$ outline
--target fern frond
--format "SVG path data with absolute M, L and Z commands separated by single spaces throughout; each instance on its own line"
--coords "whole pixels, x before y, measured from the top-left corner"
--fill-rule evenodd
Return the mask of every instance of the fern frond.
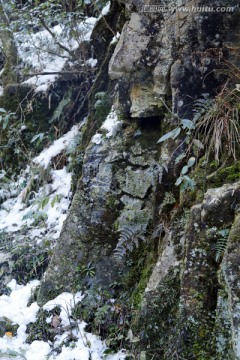
M 229 229 L 225 229 L 218 231 L 218 234 L 221 235 L 221 238 L 218 239 L 215 246 L 215 258 L 216 262 L 219 262 L 222 258 L 226 249 L 228 240 Z
M 221 238 L 217 241 L 215 249 L 215 258 L 216 262 L 219 262 L 220 260 L 223 256 L 227 246 L 227 238 Z
M 120 235 L 118 241 L 117 247 L 114 251 L 114 256 L 116 260 L 121 260 L 125 255 L 127 251 L 133 252 L 132 251 L 139 246 L 139 242 L 140 240 L 145 241 L 142 231 L 135 232 L 129 227 L 125 226 L 119 229 L 119 231 Z

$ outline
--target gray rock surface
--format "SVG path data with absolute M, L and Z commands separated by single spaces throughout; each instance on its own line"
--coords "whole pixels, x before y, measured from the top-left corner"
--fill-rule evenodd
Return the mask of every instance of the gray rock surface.
M 76 270 L 83 264 L 91 263 L 95 267 L 96 275 L 91 281 L 92 285 L 102 286 L 106 288 L 116 279 L 118 272 L 126 270 L 123 262 L 119 264 L 114 258 L 114 250 L 117 246 L 119 237 L 123 228 L 127 227 L 133 236 L 140 233 L 144 235 L 154 212 L 154 192 L 158 183 L 158 155 L 156 141 L 146 151 L 142 145 L 146 141 L 144 131 L 134 142 L 133 148 L 124 146 L 126 139 L 126 130 L 119 129 L 116 136 L 102 138 L 101 142 L 92 140 L 85 152 L 82 174 L 69 214 L 64 226 L 49 267 L 42 282 L 38 300 L 41 304 L 51 295 L 52 291 L 74 290 L 74 284 L 79 281 L 79 286 L 90 279 L 82 279 Z M 131 164 L 132 158 L 136 160 L 134 165 Z
M 132 289 L 127 289 L 130 308 L 134 302 L 137 318 L 132 327 L 140 340 L 136 346 L 138 354 L 148 352 L 149 359 L 153 357 L 170 359 L 180 357 L 187 359 L 235 360 L 240 357 L 239 272 L 239 225 L 240 187 L 239 182 L 207 190 L 202 198 L 197 196 L 206 185 L 206 178 L 193 193 L 181 194 L 174 184 L 183 164 L 176 165 L 173 159 L 184 151 L 184 145 L 171 139 L 163 144 L 157 145 L 157 140 L 182 118 L 192 119 L 196 110 L 196 101 L 208 97 L 213 97 L 227 79 L 224 67 L 229 55 L 226 49 L 230 41 L 237 41 L 233 34 L 239 28 L 234 14 L 185 12 L 147 13 L 142 11 L 143 4 L 150 5 L 150 1 L 131 0 L 119 2 L 126 5 L 125 14 L 128 19 L 124 26 L 118 43 L 107 67 L 114 86 L 110 94 L 121 118 L 122 125 L 113 137 L 108 137 L 100 128 L 97 142 L 92 139 L 85 149 L 82 172 L 69 214 L 64 226 L 49 267 L 41 284 L 38 300 L 42 304 L 53 292 L 99 287 L 109 290 L 112 283 L 126 279 L 131 271 L 125 263 L 126 257 L 117 262 L 114 255 L 123 230 L 127 228 L 132 239 L 141 234 L 146 242 L 145 246 L 131 255 L 129 263 L 134 264 L 134 276 L 138 277 Z M 89 264 L 96 270 L 92 279 L 78 271 Z M 196 1 L 170 1 L 167 6 L 195 6 Z M 88 125 L 95 126 L 100 123 L 98 117 L 91 113 Z M 219 241 L 224 241 L 222 253 L 216 258 Z M 221 239 L 221 231 L 230 232 L 227 238 Z M 236 56 L 231 53 L 231 61 L 237 62 Z M 217 6 L 219 1 L 211 1 L 211 6 Z

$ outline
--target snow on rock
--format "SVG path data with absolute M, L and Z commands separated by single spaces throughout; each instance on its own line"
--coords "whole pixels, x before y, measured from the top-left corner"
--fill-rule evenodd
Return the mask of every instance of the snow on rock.
M 102 140 L 102 135 L 98 133 L 93 136 L 91 141 L 96 144 L 98 145 L 101 144 Z
M 58 78 L 58 77 L 57 73 L 56 75 L 51 74 L 53 75 L 40 75 L 34 76 L 25 81 L 24 80 L 24 84 L 27 84 L 35 86 L 35 92 L 46 92 L 51 84 Z M 56 72 L 57 71 L 61 71 L 65 62 L 64 63 L 62 66 L 56 66 L 54 70 L 50 70 L 49 68 L 45 69 L 45 71 L 52 71 Z
M 8 332 L 0 339 L 0 359 L 9 359 L 13 357 L 16 359 L 35 360 L 91 360 L 99 360 L 103 359 L 112 360 L 125 360 L 125 353 L 121 352 L 105 357 L 104 352 L 107 348 L 106 344 L 97 336 L 85 331 L 86 322 L 77 321 L 75 328 L 72 329 L 72 334 L 75 340 L 71 340 L 66 347 L 66 343 L 69 333 L 68 331 L 56 332 L 53 343 L 44 341 L 36 340 L 29 344 L 26 343 L 27 335 L 26 333 L 27 325 L 36 321 L 39 306 L 34 302 L 28 307 L 28 302 L 32 292 L 39 283 L 37 280 L 32 281 L 25 286 L 17 284 L 14 279 L 7 285 L 12 291 L 9 296 L 4 295 L 0 296 L 0 317 L 6 317 L 14 323 L 19 325 L 16 335 L 10 337 Z M 61 310 L 59 317 L 61 321 L 59 326 L 63 329 L 70 324 L 70 320 L 71 313 L 75 305 L 82 300 L 83 296 L 81 293 L 74 294 L 66 293 L 62 293 L 54 299 L 46 303 L 42 308 L 48 311 L 53 310 L 56 306 L 60 306 Z M 61 349 L 61 352 L 54 353 L 54 348 Z
M 115 137 L 122 123 L 118 118 L 117 114 L 114 108 L 113 106 L 110 112 L 100 129 L 100 131 L 104 132 L 104 135 L 100 133 L 95 134 L 92 138 L 91 141 L 93 143 L 97 145 L 101 144 L 104 140 L 104 137 L 108 138 Z
M 115 137 L 117 133 L 121 124 L 121 121 L 119 121 L 116 112 L 112 106 L 111 112 L 109 114 L 101 127 L 101 129 L 107 130 L 106 138 Z

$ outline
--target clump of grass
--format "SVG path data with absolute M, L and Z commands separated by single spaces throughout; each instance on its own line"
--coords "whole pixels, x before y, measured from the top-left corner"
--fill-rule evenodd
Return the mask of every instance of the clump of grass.
M 196 132 L 201 135 L 202 133 L 203 143 L 206 150 L 207 158 L 213 151 L 216 162 L 217 161 L 218 163 L 222 152 L 227 150 L 228 155 L 236 160 L 236 150 L 240 143 L 240 117 L 239 113 L 240 109 L 240 92 L 237 86 L 232 90 L 225 83 L 225 85 L 217 96 L 212 100 L 204 104 L 205 108 L 201 115 L 196 123 Z

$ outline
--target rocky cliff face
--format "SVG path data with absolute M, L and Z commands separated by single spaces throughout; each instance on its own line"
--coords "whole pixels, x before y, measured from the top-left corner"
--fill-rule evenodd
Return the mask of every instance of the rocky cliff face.
M 49 266 L 42 282 L 38 297 L 40 304 L 56 291 L 84 289 L 100 296 L 107 293 L 106 298 L 116 297 L 120 305 L 117 319 L 103 318 L 106 324 L 114 322 L 121 328 L 121 318 L 128 319 L 122 334 L 132 329 L 126 344 L 135 358 L 148 359 L 240 359 L 239 331 L 239 223 L 240 185 L 238 181 L 239 171 L 227 154 L 228 144 L 224 145 L 221 161 L 218 166 L 211 153 L 207 159 L 205 149 L 192 150 L 199 163 L 189 176 L 197 182 L 193 192 L 180 192 L 175 183 L 183 164 L 175 164 L 174 159 L 184 151 L 184 134 L 175 141 L 170 138 L 163 143 L 157 144 L 159 137 L 169 131 L 183 118 L 192 120 L 197 109 L 196 101 L 215 97 L 223 87 L 236 81 L 230 69 L 239 65 L 233 49 L 238 47 L 237 1 L 229 1 L 228 6 L 234 6 L 233 12 L 186 12 L 182 11 L 150 12 L 143 11 L 152 2 L 133 1 L 113 3 L 115 19 L 111 26 L 124 22 L 119 40 L 114 49 L 109 35 L 105 59 L 101 58 L 101 65 L 97 76 L 98 82 L 94 84 L 89 97 L 89 115 L 83 139 L 82 150 L 84 154 L 81 173 L 70 210 Z M 103 126 L 94 105 L 100 91 L 111 100 L 113 106 Z M 205 2 L 183 1 L 178 6 L 206 6 Z M 100 45 L 101 33 L 98 40 L 92 39 L 96 47 Z M 211 1 L 211 6 L 218 7 L 218 1 Z M 100 28 L 108 27 L 106 22 L 102 23 Z M 95 319 L 93 315 L 91 319 L 93 328 Z M 167 6 L 176 5 L 172 0 Z M 86 303 L 87 312 L 91 305 Z M 112 334 L 110 328 L 105 334 Z

